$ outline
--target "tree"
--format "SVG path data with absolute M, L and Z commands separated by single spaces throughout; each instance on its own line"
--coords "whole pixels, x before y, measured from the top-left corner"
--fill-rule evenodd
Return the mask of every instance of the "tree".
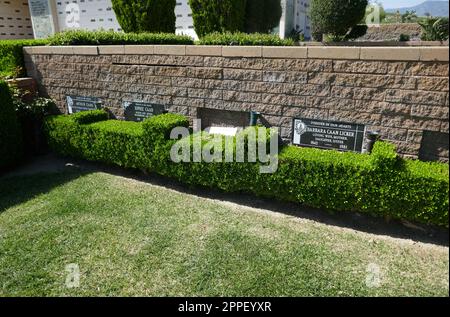
M 175 12 L 176 0 L 112 0 L 112 6 L 121 27 L 126 33 L 132 32 L 139 33 L 143 32 L 162 33 L 175 33 L 175 27 L 176 19 Z
M 418 22 L 422 28 L 421 41 L 445 41 L 449 39 L 449 18 L 428 18 L 422 22 Z
M 416 11 L 413 11 L 415 10 L 409 11 L 407 10 L 401 17 L 402 23 L 409 23 L 416 19 L 417 19 Z
M 244 30 L 246 0 L 188 0 L 192 11 L 195 31 L 199 37 L 201 37 L 214 32 L 238 32 Z
M 269 33 L 271 29 L 275 28 L 279 23 L 282 15 L 281 0 L 247 0 L 245 22 L 245 32 L 250 33 Z
M 322 37 L 322 35 L 327 35 L 334 41 L 342 41 L 360 21 L 364 18 L 368 1 L 366 0 L 312 0 L 310 13 L 312 26 L 313 30 L 313 34 L 316 39 Z

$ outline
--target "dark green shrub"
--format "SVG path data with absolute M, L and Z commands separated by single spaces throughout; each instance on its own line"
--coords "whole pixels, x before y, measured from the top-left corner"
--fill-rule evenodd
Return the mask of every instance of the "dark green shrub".
M 304 32 L 303 30 L 297 31 L 296 29 L 292 29 L 287 38 L 291 39 L 295 42 L 304 42 L 306 40 L 305 37 Z
M 50 117 L 47 121 L 47 130 L 49 142 L 57 153 L 123 166 L 148 170 L 168 176 L 190 185 L 203 186 L 220 189 L 229 192 L 244 192 L 285 201 L 289 201 L 334 211 L 353 211 L 379 216 L 391 216 L 395 218 L 448 227 L 449 189 L 449 170 L 447 164 L 403 160 L 398 157 L 392 144 L 384 142 L 377 142 L 371 155 L 286 146 L 282 148 L 278 156 L 279 162 L 278 170 L 272 174 L 261 174 L 257 163 L 213 163 L 199 162 L 175 163 L 170 160 L 170 149 L 176 141 L 169 138 L 172 128 L 189 126 L 188 119 L 180 115 L 166 114 L 148 119 L 142 123 L 121 122 L 112 120 L 83 125 L 77 123 L 69 116 Z M 183 138 L 182 142 L 186 142 L 189 148 L 193 148 L 196 141 L 204 144 L 212 139 L 211 135 L 203 132 Z
M 328 35 L 332 41 L 340 41 L 364 18 L 368 1 L 366 0 L 312 0 L 310 12 L 312 28 L 315 38 L 320 37 L 323 35 Z
M 278 35 L 265 34 L 253 33 L 255 34 L 237 33 L 212 33 L 205 36 L 200 39 L 196 44 L 205 45 L 210 45 L 247 46 L 291 46 L 295 44 L 292 39 L 281 39 Z
M 195 31 L 200 38 L 208 34 L 215 32 L 239 32 L 244 30 L 246 6 L 246 0 L 188 0 L 192 11 Z
M 417 20 L 418 18 L 416 11 L 412 10 L 412 11 L 407 10 L 404 14 L 401 15 L 401 22 L 404 23 L 412 23 L 412 22 Z
M 245 22 L 245 32 L 250 33 L 268 33 L 279 24 L 282 15 L 281 0 L 247 0 Z
M 17 85 L 15 80 L 11 80 L 9 83 L 11 93 L 13 100 L 14 108 L 19 119 L 24 118 L 43 119 L 47 115 L 58 110 L 54 100 L 48 98 L 38 97 L 38 93 L 32 93 L 29 91 L 24 89 L 20 89 Z
M 421 22 L 418 22 L 422 29 L 421 38 L 422 41 L 445 41 L 449 39 L 449 18 L 428 18 Z
M 139 33 L 143 32 L 166 33 L 175 33 L 176 18 L 175 13 L 176 0 L 141 0 L 137 1 L 133 0 L 112 0 L 112 6 L 122 30 L 128 33 L 132 32 Z
M 110 31 L 97 31 L 75 30 L 71 30 L 58 33 L 48 39 L 48 43 L 53 46 L 86 45 L 122 45 L 129 44 L 127 45 L 148 44 L 181 44 L 185 45 L 189 44 L 193 44 L 193 39 L 188 36 L 178 35 L 167 33 L 126 33 Z
M 363 36 L 367 33 L 368 27 L 367 25 L 357 25 L 353 27 L 343 38 L 344 41 L 348 41 L 355 40 Z
M 8 86 L 5 81 L 0 81 L 0 170 L 10 166 L 19 161 L 22 156 L 22 140 L 21 129 L 15 112 L 12 97 Z
M 43 40 L 0 40 L 0 79 L 2 78 L 6 79 L 24 76 L 25 74 L 23 47 L 28 46 L 45 45 L 47 41 Z
M 9 85 L 13 100 L 14 108 L 20 124 L 23 138 L 23 150 L 24 157 L 30 157 L 35 155 L 44 154 L 48 151 L 48 149 L 43 131 L 43 121 L 45 116 L 51 113 L 56 113 L 57 108 L 54 100 L 45 98 L 37 97 L 37 93 L 35 94 L 19 88 L 15 85 L 15 81 L 10 81 Z
M 399 39 L 400 42 L 405 42 L 410 41 L 410 35 L 406 34 L 400 34 Z

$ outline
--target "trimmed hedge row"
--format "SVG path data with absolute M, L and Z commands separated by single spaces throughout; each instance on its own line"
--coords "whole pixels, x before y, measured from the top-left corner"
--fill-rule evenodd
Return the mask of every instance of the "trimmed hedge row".
M 47 43 L 45 40 L 0 40 L 0 78 L 12 78 L 16 76 L 21 76 L 25 75 L 24 59 L 23 54 L 23 47 L 27 46 L 31 46 L 44 45 Z
M 283 147 L 278 155 L 279 163 L 278 170 L 272 174 L 261 174 L 257 163 L 173 163 L 170 158 L 170 149 L 176 141 L 168 139 L 172 128 L 179 126 L 188 127 L 189 123 L 184 116 L 169 114 L 153 117 L 140 123 L 106 120 L 106 114 L 102 116 L 97 112 L 51 117 L 47 119 L 46 129 L 50 146 L 59 154 L 128 167 L 152 171 L 178 180 L 186 184 L 220 189 L 229 192 L 245 192 L 281 200 L 299 203 L 314 207 L 335 211 L 352 211 L 448 227 L 448 212 L 449 172 L 447 164 L 403 160 L 398 157 L 392 144 L 384 142 L 377 142 L 371 155 L 352 153 L 346 153 L 288 146 Z M 197 137 L 203 143 L 211 139 L 211 135 L 203 133 L 189 136 L 183 140 L 192 147 Z M 91 122 L 88 124 L 81 124 L 77 122 Z
M 0 170 L 4 169 L 14 164 L 22 158 L 22 137 L 20 124 L 16 115 L 9 87 L 6 82 L 0 80 Z
M 153 34 L 155 33 L 125 33 L 110 31 L 97 31 L 71 30 L 58 33 L 48 39 L 48 45 L 53 46 L 86 45 L 125 45 L 148 44 L 169 44 L 190 45 L 194 43 L 193 39 L 188 36 L 165 33 Z M 228 32 L 222 33 L 217 32 L 206 35 L 194 44 L 204 45 L 247 45 L 256 46 L 260 45 L 267 46 L 292 46 L 296 44 L 292 39 L 281 39 L 278 35 L 256 33 L 248 34 L 239 32 L 235 33 Z
M 98 31 L 76 30 L 70 30 L 55 34 L 48 39 L 49 45 L 54 46 L 86 45 L 124 45 L 153 44 L 157 45 L 161 44 L 182 45 L 189 45 L 194 43 L 191 37 L 184 35 L 178 35 L 170 33 L 126 33 L 111 31 Z
M 242 33 L 233 33 L 228 32 L 224 33 L 214 33 L 208 34 L 198 40 L 196 44 L 203 45 L 213 45 L 236 46 L 292 46 L 296 43 L 291 39 L 281 39 L 278 35 L 255 33 L 250 34 Z

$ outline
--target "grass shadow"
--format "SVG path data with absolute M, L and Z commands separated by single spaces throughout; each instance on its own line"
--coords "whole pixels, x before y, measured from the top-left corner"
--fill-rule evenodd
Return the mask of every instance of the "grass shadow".
M 232 203 L 247 207 L 254 208 L 309 220 L 328 225 L 379 235 L 445 246 L 449 246 L 449 228 L 392 220 L 388 222 L 383 218 L 352 212 L 331 212 L 298 204 L 279 201 L 272 199 L 258 197 L 252 194 L 240 193 L 227 193 L 209 188 L 197 187 L 190 187 L 172 179 L 155 174 L 145 174 L 138 170 L 128 169 L 80 160 L 70 159 L 63 159 L 65 164 L 74 167 L 62 169 L 64 172 L 59 174 L 55 177 L 44 177 L 48 174 L 28 176 L 21 176 L 21 181 L 17 183 L 17 178 L 0 178 L 0 213 L 10 207 L 27 201 L 40 194 L 45 193 L 56 187 L 64 184 L 84 175 L 96 172 L 104 172 L 114 175 L 128 178 L 203 198 Z
M 21 175 L 5 176 L 0 178 L 0 213 L 3 213 L 7 209 L 26 202 L 38 196 L 49 192 L 56 187 L 63 185 L 89 173 L 89 172 L 82 169 L 74 168 L 69 168 L 61 172 L 54 172 L 49 174 L 44 172 L 31 175 Z
M 444 246 L 449 246 L 449 229 L 444 227 L 407 222 L 399 220 L 386 219 L 365 214 L 353 212 L 332 212 L 306 206 L 300 204 L 280 201 L 273 199 L 258 197 L 254 195 L 245 193 L 228 193 L 209 188 L 199 187 L 190 187 L 175 180 L 152 173 L 150 174 L 144 174 L 140 171 L 96 164 L 96 168 L 104 172 L 167 188 L 180 192 L 197 196 L 203 198 L 216 200 L 226 202 L 257 209 L 265 210 L 298 218 L 314 221 L 324 224 L 363 232 L 371 234 L 388 236 L 394 238 L 406 239 L 424 243 L 434 244 Z

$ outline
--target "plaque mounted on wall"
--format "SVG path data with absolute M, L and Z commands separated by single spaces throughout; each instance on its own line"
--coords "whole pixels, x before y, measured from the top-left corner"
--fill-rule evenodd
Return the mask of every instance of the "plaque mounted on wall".
M 140 102 L 131 102 L 125 101 L 123 104 L 125 121 L 141 122 L 150 117 L 162 114 L 166 112 L 164 105 L 155 104 Z
M 29 0 L 28 4 L 29 6 L 33 29 L 34 34 L 34 38 L 39 39 L 43 39 L 49 37 L 55 33 L 55 28 L 54 21 L 52 15 L 52 6 L 49 0 Z
M 77 96 L 66 96 L 67 105 L 69 114 L 72 114 L 84 111 L 96 110 L 102 108 L 102 102 L 99 98 L 95 97 Z
M 333 150 L 345 151 L 362 152 L 366 129 L 365 125 L 349 123 L 311 119 L 295 118 L 293 121 L 293 138 L 292 143 L 297 146 L 310 147 Z

